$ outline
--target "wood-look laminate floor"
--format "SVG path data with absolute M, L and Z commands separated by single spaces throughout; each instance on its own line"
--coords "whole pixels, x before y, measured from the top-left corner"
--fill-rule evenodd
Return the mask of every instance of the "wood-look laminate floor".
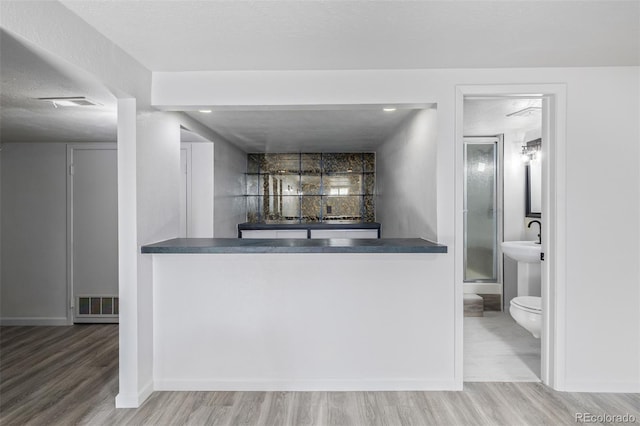
M 597 394 L 556 392 L 539 383 L 467 383 L 463 392 L 156 392 L 138 409 L 114 409 L 114 399 L 118 389 L 118 325 L 79 325 L 70 327 L 0 327 L 0 425 L 204 425 L 521 425 L 576 425 L 575 413 L 620 415 L 631 414 L 640 424 L 640 394 Z

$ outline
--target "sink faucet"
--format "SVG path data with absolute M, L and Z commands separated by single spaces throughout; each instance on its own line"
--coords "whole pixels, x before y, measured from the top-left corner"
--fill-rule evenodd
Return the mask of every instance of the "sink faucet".
M 539 227 L 538 240 L 536 243 L 537 244 L 541 244 L 541 228 L 542 226 L 540 221 L 536 220 L 531 220 L 533 221 L 530 221 L 527 227 L 530 228 L 531 228 L 532 224 L 537 223 Z

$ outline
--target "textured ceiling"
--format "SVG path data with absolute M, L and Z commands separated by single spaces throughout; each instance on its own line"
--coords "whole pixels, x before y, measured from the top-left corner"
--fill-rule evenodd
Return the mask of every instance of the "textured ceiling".
M 388 69 L 638 65 L 640 61 L 640 1 L 334 1 L 119 1 L 111 0 L 91 1 L 63 0 L 62 3 L 153 71 L 345 69 Z
M 154 0 L 138 1 L 104 0 L 86 1 L 63 0 L 63 4 L 116 43 L 151 70 L 178 71 L 194 70 L 339 69 L 408 69 L 415 68 L 640 65 L 640 1 L 495 1 L 226 1 Z M 0 107 L 2 141 L 108 141 L 116 138 L 116 101 L 105 88 L 69 65 L 0 30 Z M 366 150 L 372 147 L 401 120 L 406 111 L 384 116 L 379 110 L 339 111 L 222 111 L 206 116 L 193 112 L 189 114 L 249 151 L 322 150 Z M 57 108 L 34 99 L 47 96 L 85 96 L 100 102 L 103 107 Z M 487 133 L 481 114 L 469 106 L 469 131 Z M 514 118 L 503 124 L 511 125 L 523 118 Z
M 115 98 L 102 86 L 68 65 L 0 30 L 0 125 L 2 142 L 103 142 L 116 140 L 117 115 Z M 83 96 L 98 102 L 101 106 L 73 107 L 63 107 L 55 108 L 52 103 L 40 101 L 38 97 L 71 97 Z
M 528 131 L 537 130 L 539 131 L 541 127 L 541 110 L 537 109 L 530 110 L 530 113 L 520 116 L 516 115 L 509 117 L 507 115 L 524 109 L 530 107 L 539 108 L 542 104 L 540 99 L 521 99 L 497 98 L 493 99 L 465 99 L 464 104 L 464 136 L 491 136 L 510 132 L 518 134 L 523 139 Z
M 416 109 L 398 109 L 394 112 L 384 112 L 381 105 L 355 108 L 336 107 L 332 109 L 292 110 L 224 111 L 217 110 L 207 114 L 189 111 L 190 115 L 247 152 L 330 152 L 373 151 L 405 119 Z

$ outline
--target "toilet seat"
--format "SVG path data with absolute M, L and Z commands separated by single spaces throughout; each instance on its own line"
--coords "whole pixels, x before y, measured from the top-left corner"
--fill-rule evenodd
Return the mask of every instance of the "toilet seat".
M 542 312 L 541 303 L 541 297 L 529 296 L 519 296 L 521 297 L 516 297 L 512 299 L 510 303 L 518 308 L 528 312 L 540 314 Z

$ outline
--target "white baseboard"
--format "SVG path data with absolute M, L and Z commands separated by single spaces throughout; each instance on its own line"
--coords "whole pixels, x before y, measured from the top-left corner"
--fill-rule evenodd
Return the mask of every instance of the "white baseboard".
M 137 394 L 124 394 L 120 393 L 116 396 L 115 401 L 115 408 L 137 408 L 152 394 L 154 390 L 152 382 L 148 382 Z
M 307 381 L 283 380 L 236 380 L 232 381 L 226 380 L 154 380 L 154 390 L 159 391 L 442 391 L 461 390 L 459 386 L 453 381 L 391 380 L 373 380 L 369 381 L 357 380 L 311 380 Z
M 0 319 L 0 325 L 3 326 L 66 326 L 70 325 L 66 317 L 4 317 Z
M 566 392 L 576 392 L 599 393 L 640 393 L 640 382 L 566 382 L 562 390 Z

